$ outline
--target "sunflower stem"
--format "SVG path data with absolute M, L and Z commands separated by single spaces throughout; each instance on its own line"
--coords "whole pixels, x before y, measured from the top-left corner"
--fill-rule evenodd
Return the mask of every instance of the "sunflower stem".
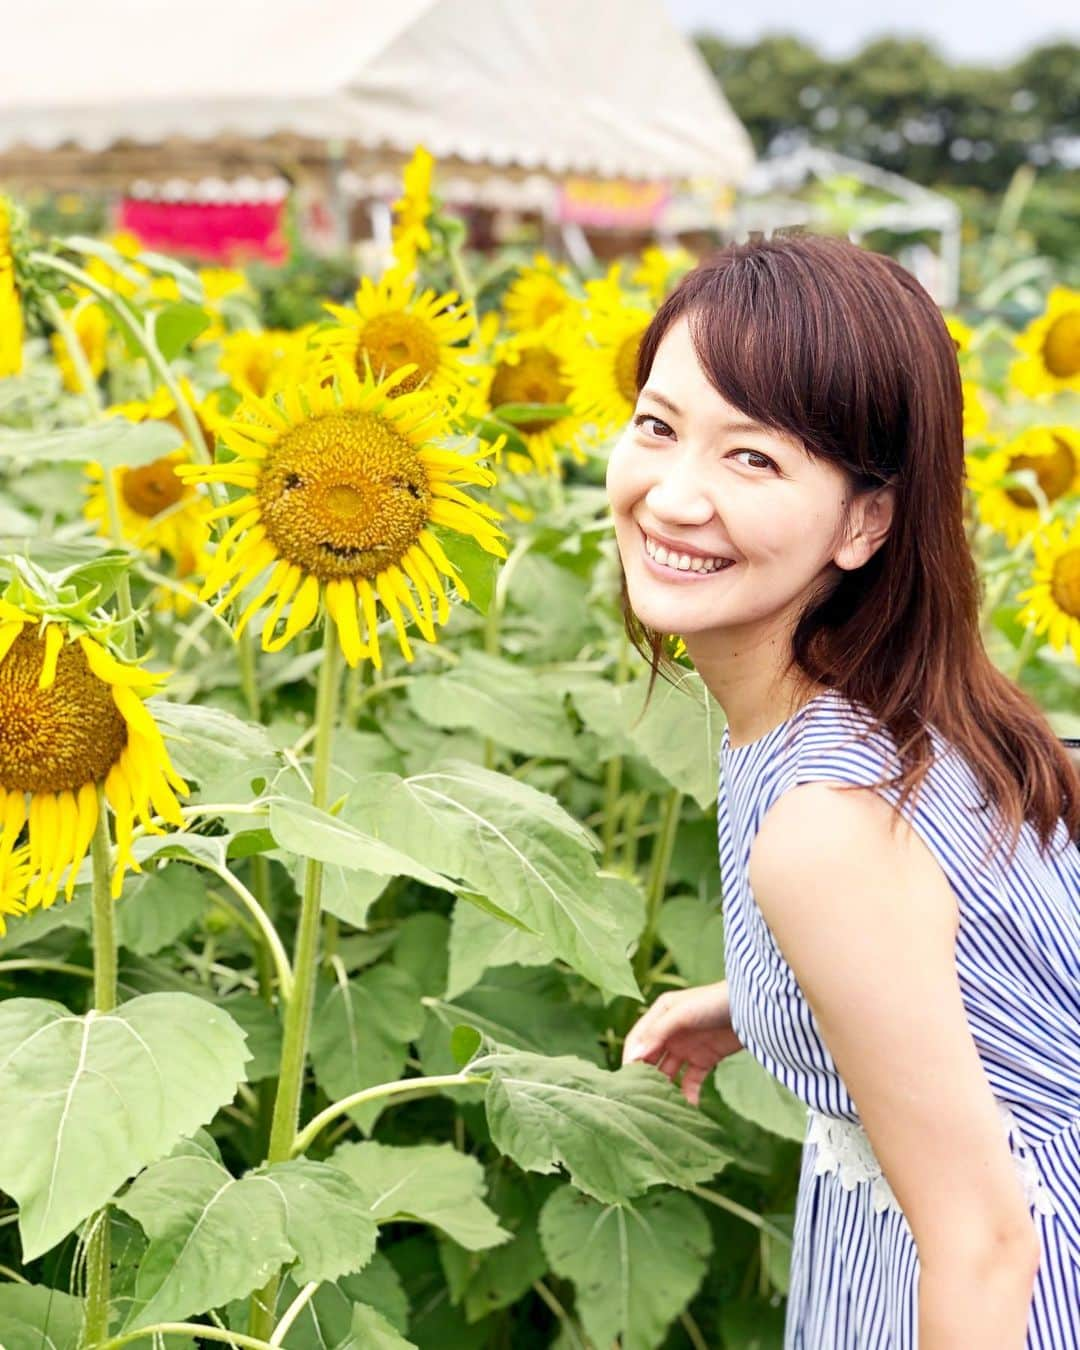
M 94 1007 L 100 1013 L 110 1013 L 116 1006 L 117 990 L 117 971 L 115 915 L 110 889 L 110 845 L 106 801 L 103 784 L 99 781 L 96 786 L 98 815 L 91 845 L 92 873 L 92 935 L 94 978 Z M 110 1237 L 108 1205 L 92 1216 L 86 1248 L 86 1289 L 83 1346 L 96 1346 L 109 1335 L 110 1269 Z
M 42 302 L 43 309 L 62 339 L 81 386 L 80 392 L 86 395 L 97 417 L 102 413 L 102 402 L 100 390 L 75 329 L 68 319 L 62 307 L 53 295 L 45 293 Z
M 643 984 L 651 966 L 659 913 L 666 887 L 667 877 L 679 823 L 683 794 L 677 789 L 672 789 L 666 797 L 662 811 L 660 831 L 654 845 L 646 893 L 646 921 L 634 960 L 635 974 Z
M 620 812 L 620 797 L 623 761 L 621 755 L 615 755 L 608 762 L 606 771 L 605 794 L 602 835 L 603 847 L 603 865 L 609 868 L 614 860 L 615 840 Z M 630 660 L 629 656 L 630 644 L 624 628 L 621 632 L 614 682 L 617 688 L 625 684 L 628 678 Z
M 285 1010 L 282 1053 L 267 1161 L 271 1164 L 291 1158 L 297 1133 L 299 1109 L 313 1003 L 319 940 L 323 864 L 309 857 L 306 864 L 304 885 L 293 966 L 293 989 Z M 316 732 L 312 781 L 312 804 L 322 810 L 328 805 L 332 738 L 336 723 L 340 688 L 341 650 L 336 626 L 328 612 L 324 622 L 323 659 L 319 674 L 315 712 Z M 278 1276 L 252 1296 L 248 1327 L 253 1336 L 267 1336 L 272 1326 L 277 1297 Z
M 479 344 L 481 336 L 481 331 L 476 300 L 476 289 L 462 254 L 462 242 L 448 244 L 448 254 L 452 272 L 462 297 L 468 304 L 472 323 L 474 340 Z

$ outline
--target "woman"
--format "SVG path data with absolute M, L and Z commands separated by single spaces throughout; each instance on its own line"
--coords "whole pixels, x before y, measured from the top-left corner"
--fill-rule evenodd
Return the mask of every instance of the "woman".
M 1080 849 L 1080 776 L 1036 706 L 992 666 L 979 639 L 977 579 L 965 532 L 961 389 L 954 344 L 932 299 L 902 266 L 846 242 L 798 234 L 726 248 L 688 275 L 660 308 L 640 345 L 635 415 L 610 458 L 607 482 L 622 567 L 627 630 L 658 668 L 662 634 L 679 633 L 696 668 L 725 711 L 718 818 L 728 980 L 661 996 L 630 1032 L 623 1059 L 653 1062 L 696 1103 L 702 1081 L 722 1057 L 744 1047 L 810 1108 L 796 1213 L 785 1345 L 813 1350 L 1080 1348 Z

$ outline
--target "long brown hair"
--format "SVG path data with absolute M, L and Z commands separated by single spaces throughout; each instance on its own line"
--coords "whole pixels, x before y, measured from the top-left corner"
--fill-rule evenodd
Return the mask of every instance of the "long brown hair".
M 997 817 L 995 835 L 1011 829 L 1010 860 L 1025 820 L 1034 826 L 1045 854 L 1062 818 L 1071 840 L 1080 837 L 1080 777 L 1037 705 L 990 662 L 979 629 L 979 583 L 965 528 L 965 477 L 961 386 L 956 349 L 937 306 L 913 275 L 895 261 L 840 239 L 796 232 L 725 246 L 690 272 L 663 302 L 641 340 L 636 373 L 638 391 L 648 378 L 659 343 L 673 322 L 687 315 L 696 352 L 708 379 L 727 401 L 753 420 L 801 441 L 810 455 L 844 466 L 857 492 L 893 482 L 897 494 L 891 532 L 869 561 L 859 569 L 844 572 L 830 593 L 810 599 L 794 630 L 792 667 L 801 681 L 828 685 L 864 707 L 895 737 L 901 772 L 881 784 L 900 788 L 900 808 L 920 787 L 933 759 L 928 723 L 965 756 Z M 623 573 L 620 598 L 628 637 L 650 663 L 649 697 L 658 672 L 676 672 L 661 635 L 645 627 L 632 611 Z

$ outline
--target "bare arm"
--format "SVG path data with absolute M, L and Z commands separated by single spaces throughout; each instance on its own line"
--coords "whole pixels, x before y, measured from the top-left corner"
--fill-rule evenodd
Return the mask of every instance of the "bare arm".
M 798 980 L 914 1236 L 920 1259 L 920 1350 L 948 1350 L 962 1344 L 987 1350 L 1022 1350 L 1039 1256 L 1039 1243 L 995 1102 L 967 1021 L 954 959 L 958 909 L 952 889 L 929 849 L 888 804 L 868 789 L 846 792 L 817 782 L 789 790 L 768 812 L 751 851 L 750 876 L 755 898 Z

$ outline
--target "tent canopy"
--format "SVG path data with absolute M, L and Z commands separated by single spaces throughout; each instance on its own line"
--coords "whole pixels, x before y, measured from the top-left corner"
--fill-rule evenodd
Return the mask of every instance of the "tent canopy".
M 98 152 L 120 143 L 151 145 L 169 140 L 260 139 L 287 136 L 407 154 L 420 142 L 435 155 L 481 164 L 648 180 L 699 177 L 737 184 L 754 162 L 751 143 L 698 52 L 670 19 L 662 0 L 370 0 L 187 0 L 179 7 L 169 0 L 41 0 L 14 8 L 3 24 L 4 78 L 0 83 L 0 154 L 71 147 Z

